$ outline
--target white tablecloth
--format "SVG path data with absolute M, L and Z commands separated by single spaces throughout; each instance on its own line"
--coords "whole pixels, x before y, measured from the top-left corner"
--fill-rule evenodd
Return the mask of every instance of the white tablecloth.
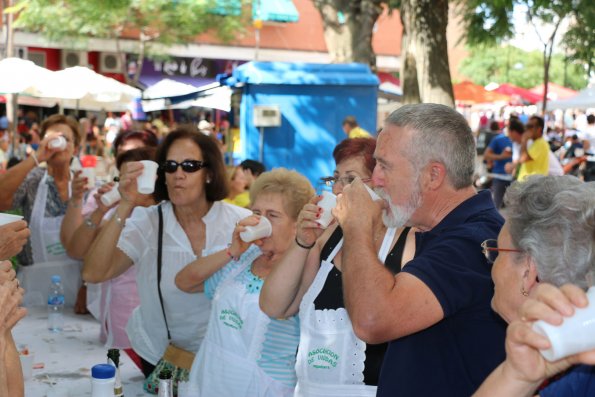
M 44 369 L 33 369 L 33 376 L 25 382 L 25 397 L 68 397 L 91 396 L 91 390 L 90 369 L 96 364 L 107 362 L 107 350 L 99 341 L 99 323 L 89 315 L 75 315 L 70 307 L 65 309 L 65 330 L 61 333 L 52 333 L 47 328 L 47 309 L 42 307 L 30 307 L 28 315 L 16 325 L 12 332 L 17 345 L 25 343 L 34 355 L 34 363 L 44 363 Z M 120 370 L 125 396 L 130 397 L 151 396 L 142 390 L 143 375 L 125 352 L 121 351 L 120 360 Z

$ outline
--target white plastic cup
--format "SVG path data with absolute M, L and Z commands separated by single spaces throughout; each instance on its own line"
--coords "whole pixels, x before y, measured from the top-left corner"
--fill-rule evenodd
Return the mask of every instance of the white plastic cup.
M 321 201 L 319 201 L 317 205 L 323 209 L 321 216 L 317 222 L 322 226 L 320 227 L 326 228 L 330 224 L 333 219 L 332 210 L 336 205 L 336 196 L 332 193 L 327 191 L 323 191 L 322 194 L 323 197 Z
M 0 213 L 0 226 L 1 226 L 14 222 L 18 221 L 23 219 L 23 216 L 10 214 L 6 213 Z
M 67 147 L 67 143 L 66 139 L 62 136 L 58 136 L 58 137 L 51 140 L 50 140 L 48 144 L 49 148 L 63 150 Z
M 158 164 L 156 162 L 149 160 L 143 160 L 139 162 L 143 163 L 143 170 L 142 174 L 137 177 L 137 189 L 139 193 L 144 194 L 150 194 L 154 192 L 155 183 L 157 175 Z
M 19 354 L 20 361 L 22 369 L 23 377 L 24 381 L 31 379 L 32 375 L 33 368 L 34 362 L 34 355 L 31 351 L 27 354 Z
M 240 238 L 245 242 L 250 242 L 259 239 L 263 238 L 268 237 L 272 234 L 272 226 L 269 220 L 265 216 L 261 216 L 258 224 L 254 226 L 245 226 L 246 230 L 240 233 Z
M 533 323 L 533 330 L 547 337 L 550 341 L 552 348 L 545 350 L 541 350 L 542 356 L 549 361 L 555 361 L 577 353 L 590 350 L 595 349 L 595 287 L 591 287 L 587 292 L 587 296 L 590 303 L 586 308 L 575 309 L 574 316 L 565 318 L 562 324 L 558 326 L 551 325 L 541 320 Z
M 575 157 L 580 157 L 584 156 L 584 149 L 580 148 L 575 148 L 574 153 Z
M 364 185 L 369 194 L 373 201 L 377 201 L 382 199 L 374 190 L 367 185 Z
M 95 187 L 96 181 L 96 177 L 95 168 L 90 167 L 86 167 L 82 169 L 82 173 L 81 176 L 87 178 L 87 183 L 86 187 L 89 189 L 93 189 Z
M 111 190 L 107 192 L 100 197 L 101 202 L 107 207 L 110 207 L 121 199 L 121 196 L 118 190 L 119 183 L 116 183 Z

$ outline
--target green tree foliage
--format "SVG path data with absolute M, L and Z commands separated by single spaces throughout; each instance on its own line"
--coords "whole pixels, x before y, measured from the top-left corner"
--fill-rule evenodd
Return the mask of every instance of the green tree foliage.
M 564 36 L 564 44 L 568 52 L 568 58 L 573 61 L 584 64 L 586 75 L 589 76 L 594 72 L 595 62 L 595 5 L 592 0 L 580 0 L 577 5 L 577 12 L 573 15 L 574 20 L 570 27 Z
M 50 41 L 66 43 L 75 49 L 84 46 L 89 38 L 100 38 L 116 40 L 118 47 L 124 34 L 138 33 L 138 51 L 140 60 L 146 54 L 164 54 L 164 46 L 192 42 L 196 35 L 211 30 L 224 40 L 231 40 L 241 31 L 246 21 L 240 16 L 234 16 L 232 11 L 226 15 L 221 15 L 229 2 L 213 0 L 17 0 L 12 8 L 6 11 L 18 13 L 15 27 L 42 34 Z
M 510 83 L 527 89 L 543 83 L 543 54 L 539 51 L 527 52 L 513 46 L 484 46 L 470 49 L 469 55 L 461 64 L 459 72 L 477 84 L 486 85 L 491 82 L 501 83 Z M 578 90 L 584 88 L 587 83 L 583 69 L 582 64 L 566 62 L 563 55 L 553 54 L 550 70 L 550 81 Z
M 592 70 L 595 39 L 595 8 L 592 0 L 456 0 L 466 8 L 464 19 L 467 31 L 467 42 L 473 46 L 493 45 L 511 37 L 514 33 L 511 24 L 513 11 L 515 6 L 521 6 L 525 8 L 527 13 L 527 21 L 534 26 L 543 46 L 542 59 L 542 82 L 547 85 L 550 78 L 550 68 L 553 76 L 555 72 L 553 50 L 561 23 L 566 20 L 570 22 L 570 27 L 564 36 L 563 41 L 569 54 L 568 59 L 583 64 L 582 71 L 584 75 L 584 79 L 588 78 Z M 536 27 L 540 24 L 548 24 L 552 29 L 546 36 Z M 580 86 L 580 79 L 569 81 L 569 85 Z M 569 65 L 568 68 L 577 71 L 576 65 Z M 544 92 L 544 102 L 548 101 Z

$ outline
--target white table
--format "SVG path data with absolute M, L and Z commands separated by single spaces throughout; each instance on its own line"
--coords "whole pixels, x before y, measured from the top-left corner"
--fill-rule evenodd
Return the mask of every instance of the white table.
M 52 333 L 47 328 L 47 309 L 43 307 L 28 308 L 29 314 L 14 327 L 13 334 L 17 346 L 21 344 L 26 344 L 34 355 L 34 363 L 44 363 L 44 369 L 33 369 L 33 376 L 25 382 L 25 397 L 68 397 L 91 396 L 91 390 L 90 369 L 96 364 L 107 362 L 107 349 L 99 341 L 99 324 L 91 315 L 75 315 L 70 307 L 65 309 L 65 330 L 61 333 Z M 142 388 L 143 376 L 141 372 L 127 354 L 121 351 L 120 358 L 120 371 L 125 397 L 142 397 L 151 395 L 144 392 Z

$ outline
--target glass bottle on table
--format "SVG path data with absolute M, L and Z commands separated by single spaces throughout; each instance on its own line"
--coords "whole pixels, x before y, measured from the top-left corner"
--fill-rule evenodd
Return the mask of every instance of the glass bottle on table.
M 162 369 L 159 374 L 159 378 L 158 397 L 173 397 L 172 371 L 168 369 Z
M 58 274 L 51 277 L 51 282 L 49 287 L 48 300 L 48 329 L 53 332 L 58 333 L 63 330 L 64 320 L 63 316 L 64 302 L 64 291 L 61 282 L 61 278 Z

